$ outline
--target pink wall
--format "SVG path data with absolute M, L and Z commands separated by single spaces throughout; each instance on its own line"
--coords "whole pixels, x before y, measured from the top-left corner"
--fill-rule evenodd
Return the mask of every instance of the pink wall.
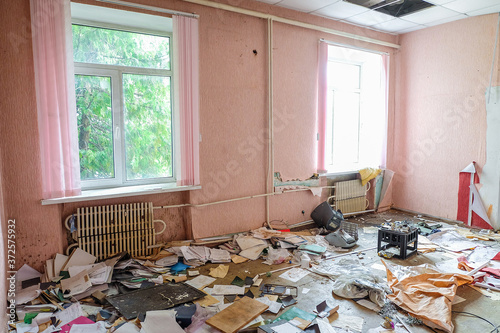
M 27 263 L 40 270 L 44 261 L 67 246 L 67 235 L 62 225 L 63 220 L 78 207 L 119 203 L 151 201 L 156 205 L 188 203 L 198 204 L 265 193 L 268 156 L 266 139 L 267 135 L 267 21 L 260 19 L 179 1 L 147 0 L 136 2 L 200 14 L 200 62 L 201 128 L 202 140 L 200 148 L 202 190 L 181 193 L 163 194 L 46 206 L 41 205 L 39 153 L 35 104 L 34 78 L 29 17 L 29 0 L 1 2 L 0 19 L 2 54 L 2 90 L 0 94 L 0 149 L 3 173 L 5 216 L 18 220 L 18 266 Z M 288 178 L 310 177 L 315 170 L 315 135 L 316 131 L 315 70 L 318 38 L 322 38 L 390 52 L 390 48 L 378 47 L 315 31 L 274 23 L 274 57 L 275 169 Z M 258 198 L 200 208 L 155 210 L 155 217 L 168 222 L 168 228 L 158 241 L 206 237 L 247 230 L 261 226 L 266 218 L 266 199 Z M 394 43 L 397 37 L 285 9 L 276 9 L 264 3 L 228 0 L 223 3 L 256 10 Z M 308 220 L 313 208 L 320 203 L 320 199 L 307 192 L 284 194 L 271 199 L 270 217 L 292 223 Z M 102 4 L 89 0 L 85 3 Z
M 473 161 L 477 162 L 480 170 L 485 161 L 486 112 L 484 95 L 488 86 L 495 38 L 497 15 L 488 15 L 465 19 L 413 32 L 400 36 L 401 49 L 396 55 L 396 73 L 394 126 L 393 139 L 394 145 L 390 154 L 388 167 L 396 172 L 394 179 L 393 198 L 395 206 L 429 214 L 454 219 L 456 219 L 459 172 Z M 496 85 L 498 76 L 495 69 L 493 85 Z

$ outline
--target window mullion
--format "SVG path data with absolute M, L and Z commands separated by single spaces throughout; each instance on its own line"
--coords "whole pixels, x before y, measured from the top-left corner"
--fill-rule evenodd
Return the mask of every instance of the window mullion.
M 124 167 L 125 169 L 124 161 L 125 157 L 124 150 L 124 134 L 123 100 L 123 88 L 122 75 L 121 71 L 114 71 L 113 80 L 114 80 L 113 89 L 113 113 L 114 143 L 115 176 L 119 183 L 123 183 L 124 179 Z

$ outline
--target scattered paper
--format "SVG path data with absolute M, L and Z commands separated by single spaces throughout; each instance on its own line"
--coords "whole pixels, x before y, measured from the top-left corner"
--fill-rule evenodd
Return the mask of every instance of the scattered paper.
M 311 323 L 311 321 L 305 320 L 299 317 L 296 317 L 288 322 L 295 326 L 303 330 L 305 330 Z
M 258 323 L 262 323 L 264 322 L 264 318 L 260 315 L 259 316 L 250 322 L 241 329 L 243 329 L 247 328 Z
M 39 328 L 37 324 L 35 323 L 29 324 L 23 323 L 19 323 L 17 324 L 16 325 L 16 332 L 19 333 L 35 333 L 39 332 Z
M 282 304 L 278 302 L 272 301 L 269 298 L 265 297 L 260 297 L 255 299 L 260 302 L 269 306 L 270 307 L 266 310 L 276 314 L 279 312 L 282 306 Z
M 196 270 L 194 271 L 188 271 L 188 275 L 191 276 L 196 276 L 200 275 L 200 272 Z
M 61 333 L 69 333 L 71 330 L 72 332 L 72 327 L 77 324 L 79 325 L 86 324 L 95 324 L 95 322 L 88 318 L 84 316 L 81 316 L 77 318 L 62 326 L 61 327 Z
M 272 327 L 272 330 L 277 333 L 300 333 L 301 331 L 300 329 L 287 322 L 281 325 L 276 326 Z
M 369 309 L 378 313 L 379 312 L 381 311 L 381 307 L 378 305 L 365 298 L 366 299 L 361 299 L 357 301 L 356 302 L 356 303 Z
M 365 320 L 361 317 L 345 315 L 346 314 L 338 314 L 338 318 L 337 318 L 331 322 L 331 326 L 339 328 L 348 329 L 358 332 L 361 332 L 363 327 L 364 321 Z
M 76 266 L 82 266 L 89 265 L 95 263 L 95 262 L 97 258 L 96 257 L 77 247 L 72 253 L 69 257 L 64 265 L 61 269 L 63 271 L 67 271 L 69 267 Z
M 71 277 L 74 277 L 82 272 L 86 271 L 89 276 L 91 284 L 94 285 L 103 284 L 107 282 L 110 274 L 112 274 L 113 268 L 107 265 L 103 262 L 97 264 L 81 266 L 73 266 L 68 268 L 68 271 Z
M 310 290 L 309 288 L 302 288 L 302 292 L 303 294 L 307 294 Z
M 55 332 L 59 333 L 60 331 L 60 329 L 55 327 L 52 325 L 48 326 L 44 331 L 41 332 L 44 333 L 51 333 Z
M 210 253 L 210 257 L 209 258 L 212 263 L 226 263 L 231 261 L 231 257 L 230 253 L 226 250 L 220 249 L 209 249 Z
M 33 300 L 39 296 L 41 292 L 38 285 L 35 285 L 18 291 L 17 290 L 15 296 L 16 300 L 16 304 L 21 305 L 19 304 L 24 304 Z
M 71 333 L 106 333 L 107 331 L 106 326 L 105 328 L 105 323 L 101 321 L 93 324 L 75 324 L 71 326 Z
M 245 237 L 240 237 L 236 239 L 237 244 L 239 245 L 242 250 L 243 251 L 249 249 L 253 247 L 264 246 L 264 248 L 267 247 L 267 242 L 263 240 L 255 238 L 252 236 L 243 236 Z
M 128 322 L 118 328 L 115 332 L 116 333 L 139 333 L 140 331 L 140 330 L 136 325 L 131 322 Z
M 245 292 L 245 287 L 241 287 L 233 285 L 214 285 L 211 294 L 216 295 L 243 295 Z
M 48 259 L 45 264 L 46 272 L 47 277 L 49 281 L 53 281 L 51 280 L 55 277 L 54 274 L 54 259 Z
M 233 263 L 237 264 L 241 263 L 246 262 L 250 259 L 246 258 L 244 258 L 238 255 L 234 254 L 231 255 L 231 261 L 232 259 Z
M 200 290 L 203 289 L 215 281 L 217 279 L 203 275 L 200 275 L 186 282 L 185 283 Z
M 238 254 L 241 256 L 251 260 L 257 260 L 260 256 L 263 250 L 267 248 L 267 245 L 257 245 L 259 246 L 252 247 L 242 251 Z
M 300 280 L 304 277 L 310 273 L 306 270 L 301 268 L 291 268 L 293 269 L 287 271 L 279 276 L 281 278 L 288 280 L 292 282 L 296 282 Z
M 291 244 L 296 245 L 307 243 L 307 241 L 303 238 L 297 235 L 293 235 L 285 238 L 284 241 Z
M 216 305 L 223 304 L 224 300 L 224 296 L 213 296 L 207 293 L 205 294 L 207 295 L 202 298 L 197 300 L 192 301 L 194 302 L 193 303 L 197 304 L 203 307 L 206 307 Z
M 69 295 L 75 295 L 84 292 L 92 286 L 90 279 L 86 271 L 84 271 L 71 278 L 60 280 L 61 288 L 66 294 L 67 291 Z
M 61 274 L 60 273 L 61 270 L 68 258 L 68 256 L 61 254 L 57 253 L 55 256 L 54 263 L 54 276 L 57 277 Z
M 147 311 L 145 321 L 141 324 L 144 331 L 148 333 L 164 333 L 168 327 L 168 333 L 185 333 L 184 331 L 175 320 L 175 314 L 172 314 L 172 312 L 167 310 L 160 310 L 158 311 Z
M 156 261 L 155 262 L 156 265 L 165 267 L 169 267 L 175 265 L 178 261 L 178 256 L 176 255 L 170 255 L 172 256 L 167 256 L 163 258 Z
M 253 282 L 253 286 L 258 287 L 260 286 L 263 281 L 264 280 L 259 278 L 257 279 Z
M 331 325 L 326 318 L 322 318 L 324 319 L 318 319 L 316 322 L 321 333 L 336 333 L 336 331 Z
M 16 285 L 17 283 L 19 287 L 20 286 L 22 281 L 30 280 L 35 278 L 39 278 L 43 275 L 42 274 L 25 263 L 15 274 L 16 278 Z M 18 291 L 22 288 L 17 288 Z
M 465 274 L 465 272 L 464 271 L 459 269 L 458 267 L 458 263 L 457 259 L 449 259 L 451 260 L 446 260 L 436 263 L 435 265 L 438 270 L 443 273 L 452 273 Z
M 281 248 L 285 249 L 296 248 L 297 246 L 293 244 L 283 241 L 280 240 L 279 243 Z
M 227 275 L 229 268 L 229 266 L 225 265 L 219 265 L 218 267 L 214 268 L 210 268 L 210 270 L 209 275 L 216 278 L 223 278 Z
M 76 302 L 78 303 L 74 303 L 70 306 L 64 310 L 56 313 L 55 316 L 57 319 L 61 321 L 60 325 L 58 326 L 62 326 L 84 315 L 82 310 L 81 307 L 80 303 Z
M 446 249 L 455 252 L 460 252 L 465 250 L 472 249 L 479 245 L 479 243 L 473 242 L 467 239 L 466 237 L 462 236 L 455 231 L 450 230 L 446 230 L 429 235 L 427 238 L 434 243 L 437 244 Z

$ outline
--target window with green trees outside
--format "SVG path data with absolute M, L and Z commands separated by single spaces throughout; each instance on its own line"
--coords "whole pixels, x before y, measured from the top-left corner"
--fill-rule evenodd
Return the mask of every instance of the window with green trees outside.
M 80 171 L 83 188 L 111 187 L 127 185 L 173 181 L 174 169 L 173 139 L 171 50 L 170 35 L 160 36 L 150 34 L 74 24 L 72 28 L 75 69 L 75 77 L 80 165 Z

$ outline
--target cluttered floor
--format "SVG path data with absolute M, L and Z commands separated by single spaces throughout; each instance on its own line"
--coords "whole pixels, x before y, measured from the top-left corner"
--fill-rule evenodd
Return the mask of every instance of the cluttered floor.
M 69 258 L 59 253 L 46 263 L 46 271 L 41 273 L 26 265 L 18 270 L 16 278 L 16 304 L 8 303 L 9 332 L 118 332 L 170 333 L 233 332 L 371 332 L 498 332 L 499 319 L 497 305 L 500 298 L 500 234 L 466 228 L 462 225 L 400 211 L 392 210 L 387 212 L 349 217 L 345 220 L 355 225 L 355 235 L 350 228 L 348 237 L 357 238 L 354 246 L 347 248 L 335 247 L 324 238 L 325 231 L 313 223 L 288 232 L 264 228 L 201 243 L 175 242 L 159 247 L 149 257 L 133 258 L 124 253 L 99 262 L 90 254 L 77 248 Z

